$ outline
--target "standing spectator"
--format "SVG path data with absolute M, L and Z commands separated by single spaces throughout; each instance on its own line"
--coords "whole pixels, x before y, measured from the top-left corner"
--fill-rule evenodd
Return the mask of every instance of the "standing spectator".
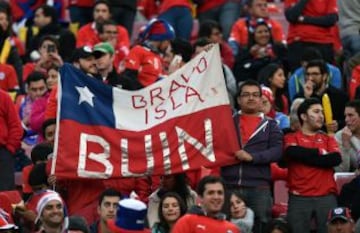
M 101 42 L 101 38 L 99 36 L 99 30 L 100 24 L 104 23 L 107 20 L 111 20 L 111 7 L 106 0 L 100 0 L 95 2 L 93 10 L 93 15 L 94 21 L 87 24 L 80 28 L 77 35 L 76 47 L 88 46 L 92 47 L 97 43 Z M 126 29 L 118 24 L 116 33 L 117 35 L 117 42 L 122 45 L 123 44 L 129 47 L 130 43 L 129 35 Z M 115 34 L 113 31 L 107 33 Z
M 198 33 L 198 37 L 201 38 L 203 37 L 209 39 L 211 43 L 218 43 L 220 46 L 221 57 L 224 64 L 226 64 L 230 69 L 234 69 L 233 68 L 235 60 L 234 59 L 231 48 L 226 41 L 223 40 L 222 29 L 220 25 L 215 21 L 211 20 L 206 20 L 200 24 L 199 32 Z
M 337 207 L 333 209 L 332 208 L 329 212 L 328 223 L 328 233 L 339 233 L 337 232 L 346 233 L 354 233 L 354 220 L 353 220 L 349 209 L 347 208 L 341 207 Z
M 141 45 L 137 45 L 132 48 L 128 56 L 125 60 L 125 69 L 122 79 L 123 88 L 133 90 L 148 86 L 160 79 L 160 77 L 163 73 L 163 71 L 161 55 L 165 53 L 167 49 L 170 45 L 170 41 L 176 37 L 173 29 L 170 24 L 163 20 L 159 19 L 154 19 L 147 24 L 142 36 L 144 41 Z
M 70 18 L 72 23 L 79 23 L 80 27 L 92 21 L 93 6 L 95 1 L 93 0 L 70 0 L 68 10 L 69 8 Z
M 71 54 L 75 47 L 76 41 L 74 34 L 67 29 L 63 28 L 58 21 L 58 15 L 55 8 L 48 5 L 43 5 L 36 9 L 34 19 L 34 25 L 39 28 L 38 34 L 34 35 L 32 34 L 32 30 L 27 30 L 28 34 L 27 37 L 26 46 L 28 55 L 39 47 L 42 37 L 49 35 L 53 36 L 58 39 L 59 43 L 59 47 L 58 51 L 62 58 L 66 61 L 70 61 Z
M 200 24 L 207 20 L 213 20 L 219 22 L 223 31 L 224 39 L 227 40 L 230 34 L 231 28 L 234 23 L 240 16 L 242 9 L 243 3 L 242 5 L 243 0 L 226 0 L 208 1 L 194 0 L 193 2 L 197 3 L 197 13 Z
M 360 160 L 359 152 L 360 148 L 360 100 L 354 100 L 347 103 L 346 102 L 344 116 L 345 114 L 345 122 L 346 126 L 335 134 L 335 138 L 339 144 L 340 150 L 342 157 L 342 163 L 338 167 L 334 167 L 336 172 L 351 172 L 357 169 L 358 165 L 358 161 Z
M 174 28 L 176 36 L 186 40 L 190 40 L 193 25 L 193 21 L 191 13 L 191 6 L 189 0 L 162 0 L 160 5 L 159 14 L 158 18 L 165 20 Z
M 121 195 L 120 193 L 112 189 L 106 189 L 106 190 L 102 192 L 99 198 L 98 206 L 97 208 L 97 212 L 99 215 L 99 220 L 93 223 L 90 227 L 90 232 L 93 233 L 110 232 L 110 228 L 109 230 L 107 223 L 107 220 L 114 219 L 115 219 L 119 201 L 120 201 Z
M 273 42 L 278 43 L 282 43 L 284 39 L 284 35 L 282 27 L 280 23 L 273 19 L 269 18 L 269 14 L 266 0 L 249 0 L 247 1 L 249 16 L 238 20 L 234 23 L 232 27 L 231 32 L 229 39 L 229 44 L 232 48 L 234 56 L 236 57 L 239 51 L 244 48 L 249 47 L 249 35 L 251 31 L 251 26 L 253 29 L 255 24 L 256 26 L 258 18 L 261 18 L 270 26 L 271 30 L 270 34 Z
M 349 0 L 347 1 L 337 0 L 337 3 L 339 11 L 339 23 L 340 35 L 346 58 L 350 58 L 360 51 L 360 37 L 359 33 L 360 23 L 360 2 L 356 0 Z
M 258 233 L 262 232 L 267 223 L 271 220 L 272 199 L 271 186 L 270 163 L 280 160 L 282 153 L 282 133 L 275 120 L 267 118 L 260 112 L 260 108 L 262 92 L 259 84 L 253 80 L 247 80 L 240 86 L 237 101 L 241 110 L 234 117 L 235 126 L 238 133 L 238 139 L 241 150 L 234 153 L 239 163 L 232 165 L 223 167 L 221 174 L 229 191 L 239 191 L 244 197 L 246 203 L 255 212 L 255 219 L 253 232 Z
M 137 1 L 131 0 L 109 0 L 109 3 L 111 7 L 112 16 L 118 25 L 119 24 L 124 27 L 127 31 L 129 36 L 131 37 L 133 28 L 133 26 L 136 14 L 137 6 Z
M 294 233 L 310 232 L 312 214 L 315 214 L 317 225 L 317 233 L 326 233 L 326 220 L 329 210 L 337 206 L 336 199 L 337 187 L 334 178 L 334 172 L 333 167 L 341 163 L 341 157 L 338 146 L 334 138 L 320 131 L 324 123 L 323 109 L 320 101 L 314 98 L 310 98 L 301 103 L 298 109 L 297 114 L 301 125 L 301 129 L 293 133 L 286 134 L 284 140 L 285 147 L 284 155 L 288 162 L 288 184 L 289 190 L 288 213 L 288 220 L 292 228 Z
M 185 214 L 187 210 L 186 207 L 184 200 L 176 193 L 172 192 L 167 192 L 160 200 L 160 202 L 158 210 L 158 215 L 159 221 L 155 223 L 153 227 L 152 228 L 152 233 L 170 233 L 177 220 Z
M 349 99 L 346 92 L 340 90 L 328 83 L 329 76 L 329 72 L 325 62 L 321 60 L 315 60 L 308 63 L 305 69 L 305 80 L 304 89 L 303 93 L 298 94 L 296 97 L 305 97 L 306 99 L 312 97 L 322 99 L 322 97 L 326 92 L 330 99 L 333 116 L 334 121 L 330 124 L 326 125 L 327 129 L 332 132 L 336 132 L 339 127 L 342 128 L 345 124 L 344 119 L 344 115 L 345 105 Z
M 210 233 L 229 232 L 238 233 L 240 232 L 236 226 L 230 222 L 226 221 L 226 216 L 221 213 L 222 208 L 224 204 L 225 186 L 221 178 L 212 176 L 206 176 L 200 180 L 198 185 L 197 192 L 201 200 L 201 207 L 195 206 L 186 214 L 178 220 L 173 228 L 172 233 L 192 233 L 199 232 L 201 228 L 205 232 Z
M 16 91 L 14 92 L 20 92 L 20 88 L 18 82 L 16 71 L 14 70 L 13 66 L 6 64 L 0 64 L 0 89 L 1 89 L 8 92 Z
M 11 190 L 15 189 L 15 179 L 14 175 L 15 171 L 14 169 L 15 163 L 14 155 L 17 149 L 20 148 L 20 144 L 23 133 L 19 116 L 11 99 L 9 95 L 4 91 L 0 89 L 0 172 L 0 191 Z
M 336 0 L 323 1 L 319 0 L 285 0 L 285 14 L 286 18 L 289 23 L 288 35 L 287 39 L 289 54 L 289 64 L 292 71 L 300 66 L 300 59 L 305 49 L 309 47 L 316 47 L 321 53 L 324 59 L 329 63 L 333 63 L 334 59 L 334 50 L 333 48 L 334 36 L 331 29 L 336 23 L 338 19 Z

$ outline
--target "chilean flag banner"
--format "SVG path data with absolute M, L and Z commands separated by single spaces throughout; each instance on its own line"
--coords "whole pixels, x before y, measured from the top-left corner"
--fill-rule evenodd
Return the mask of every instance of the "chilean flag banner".
M 135 91 L 129 91 L 106 85 L 100 81 L 86 75 L 81 71 L 69 64 L 65 64 L 60 71 L 61 79 L 59 85 L 57 127 L 52 171 L 57 177 L 73 179 L 78 178 L 111 178 L 169 174 L 208 167 L 216 167 L 231 164 L 236 162 L 233 152 L 239 149 L 220 59 L 219 46 L 214 46 L 210 51 L 201 53 L 180 69 L 169 76 L 145 88 Z

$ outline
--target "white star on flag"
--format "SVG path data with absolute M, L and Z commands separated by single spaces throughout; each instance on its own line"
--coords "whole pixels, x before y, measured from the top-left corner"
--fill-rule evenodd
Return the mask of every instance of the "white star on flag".
M 75 87 L 78 92 L 80 96 L 79 95 L 79 100 L 78 104 L 80 105 L 83 102 L 87 102 L 90 106 L 94 107 L 93 99 L 94 95 L 88 88 L 87 86 L 83 87 L 79 87 L 77 86 Z

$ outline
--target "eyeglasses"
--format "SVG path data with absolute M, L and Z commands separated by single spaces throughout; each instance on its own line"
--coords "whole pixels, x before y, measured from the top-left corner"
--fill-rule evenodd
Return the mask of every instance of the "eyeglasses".
M 255 92 L 251 93 L 247 92 L 245 92 L 239 95 L 241 96 L 239 97 L 244 98 L 249 98 L 251 96 L 255 98 L 259 98 L 261 95 L 261 93 L 259 92 Z
M 318 72 L 314 72 L 308 73 L 309 72 L 305 73 L 305 76 L 308 76 L 317 77 L 323 74 Z

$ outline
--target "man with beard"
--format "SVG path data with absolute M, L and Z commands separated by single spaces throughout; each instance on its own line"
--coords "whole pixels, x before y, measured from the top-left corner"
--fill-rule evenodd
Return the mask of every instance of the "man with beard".
M 37 215 L 36 222 L 40 222 L 40 232 L 45 233 L 59 233 L 66 232 L 68 223 L 65 208 L 64 203 L 61 197 L 57 192 L 50 190 L 45 190 L 42 196 L 39 200 L 36 207 Z
M 98 213 L 100 217 L 99 221 L 97 221 L 90 226 L 90 232 L 93 233 L 109 233 L 111 232 L 107 224 L 107 220 L 114 219 L 115 219 L 117 207 L 121 197 L 120 193 L 113 189 L 107 189 L 101 193 L 97 209 L 97 213 Z
M 241 111 L 234 115 L 235 128 L 237 128 L 238 138 L 241 150 L 234 153 L 239 163 L 222 168 L 221 175 L 229 192 L 234 191 L 238 191 L 244 196 L 245 202 L 255 213 L 255 222 L 253 232 L 258 233 L 263 232 L 264 228 L 271 219 L 272 198 L 271 189 L 271 185 L 270 164 L 280 160 L 282 153 L 282 144 L 283 138 L 282 133 L 275 120 L 268 118 L 262 113 L 260 113 L 260 105 L 262 102 L 262 94 L 260 84 L 253 80 L 246 80 L 239 88 L 237 99 Z
M 331 209 L 336 207 L 337 203 L 336 199 L 337 187 L 334 177 L 334 171 L 333 167 L 341 163 L 341 157 L 338 146 L 334 138 L 320 131 L 324 123 L 324 119 L 323 108 L 319 100 L 315 98 L 309 98 L 300 104 L 297 113 L 301 126 L 300 130 L 293 133 L 286 134 L 284 138 L 284 156 L 288 163 L 288 184 L 289 190 L 288 213 L 288 221 L 292 228 L 294 233 L 310 232 L 311 222 L 312 215 L 315 215 L 318 233 L 327 233 L 327 215 Z
M 170 45 L 170 41 L 175 38 L 174 30 L 171 25 L 164 20 L 158 19 L 154 19 L 147 24 L 144 30 L 141 34 L 143 41 L 141 45 L 134 46 L 125 60 L 125 70 L 121 76 L 122 88 L 130 90 L 136 90 L 150 85 L 160 79 L 163 72 L 162 60 L 161 56 L 165 53 L 167 49 Z
M 326 125 L 327 129 L 335 133 L 340 126 L 341 129 L 344 125 L 344 115 L 345 103 L 347 103 L 349 99 L 347 94 L 339 89 L 334 87 L 328 82 L 329 76 L 329 72 L 327 68 L 326 63 L 322 60 L 314 60 L 307 63 L 305 70 L 305 81 L 303 93 L 298 95 L 297 97 L 304 97 L 307 99 L 313 97 L 321 100 L 322 96 L 326 93 L 330 99 L 332 110 L 334 120 L 332 124 Z
M 111 20 L 111 9 L 109 3 L 105 0 L 100 0 L 95 2 L 94 7 L 93 14 L 94 22 L 89 23 L 80 28 L 78 32 L 77 37 L 76 47 L 86 46 L 90 46 L 92 47 L 96 44 L 102 42 L 100 35 L 99 29 L 105 21 Z M 120 47 L 123 45 L 129 48 L 130 42 L 129 35 L 127 31 L 123 26 L 117 25 L 116 28 L 117 28 L 116 32 L 110 31 L 106 34 L 116 34 L 117 38 L 117 43 Z

